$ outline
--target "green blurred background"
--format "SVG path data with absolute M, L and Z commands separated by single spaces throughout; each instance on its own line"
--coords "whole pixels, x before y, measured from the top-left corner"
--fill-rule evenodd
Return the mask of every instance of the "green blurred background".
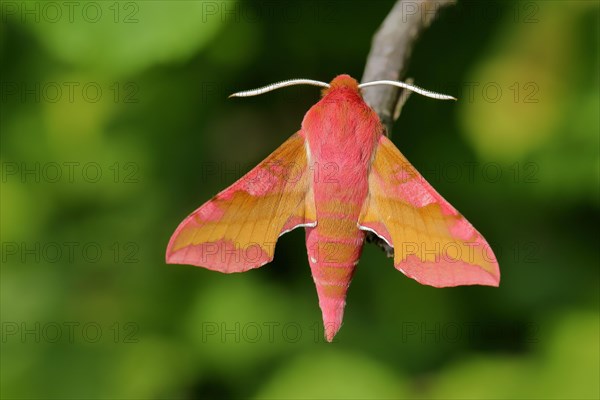
M 164 264 L 164 251 L 171 233 L 186 215 L 251 168 L 299 128 L 304 112 L 320 98 L 317 88 L 294 87 L 251 99 L 227 99 L 228 94 L 289 78 L 330 79 L 343 72 L 360 79 L 372 36 L 394 1 L 325 1 L 289 2 L 159 1 L 121 2 L 2 2 L 0 39 L 1 77 L 1 242 L 1 397 L 8 398 L 599 398 L 599 357 L 599 7 L 596 1 L 461 2 L 444 11 L 416 45 L 408 74 L 421 86 L 460 97 L 455 104 L 412 95 L 393 131 L 393 140 L 425 177 L 486 236 L 500 260 L 501 287 L 434 288 L 423 286 L 399 273 L 377 247 L 366 246 L 349 293 L 344 325 L 332 344 L 324 342 L 320 312 L 307 260 L 302 229 L 280 238 L 273 263 L 248 273 L 227 275 L 189 266 Z

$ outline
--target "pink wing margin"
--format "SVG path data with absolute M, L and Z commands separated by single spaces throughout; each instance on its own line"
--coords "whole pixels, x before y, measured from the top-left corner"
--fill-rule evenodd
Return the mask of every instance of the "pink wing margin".
M 292 136 L 256 167 L 232 185 L 218 194 L 187 217 L 178 227 L 168 243 L 165 262 L 173 264 L 190 264 L 226 273 L 240 272 L 259 267 L 272 261 L 276 242 L 279 236 L 300 226 L 316 226 L 314 206 L 307 164 L 307 156 L 304 137 L 300 131 Z
M 388 138 L 381 136 L 377 147 L 369 177 L 369 197 L 359 219 L 359 228 L 374 233 L 394 248 L 394 267 L 409 277 L 423 284 L 439 287 L 446 287 L 464 285 L 480 285 L 499 286 L 500 273 L 497 261 L 492 250 L 481 234 L 425 180 L 406 159 Z

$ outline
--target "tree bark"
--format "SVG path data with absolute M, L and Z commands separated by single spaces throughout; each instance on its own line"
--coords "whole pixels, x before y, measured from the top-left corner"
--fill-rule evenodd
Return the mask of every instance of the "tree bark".
M 448 5 L 454 4 L 457 0 L 398 0 L 393 7 L 374 36 L 361 83 L 379 80 L 401 80 L 405 78 L 413 48 L 422 32 L 433 22 L 441 9 Z M 363 89 L 363 96 L 366 102 L 376 111 L 385 127 L 387 136 L 391 136 L 391 129 L 395 121 L 399 116 L 401 108 L 410 93 L 395 87 L 384 85 L 380 85 Z
M 414 45 L 423 31 L 433 22 L 441 8 L 448 5 L 455 4 L 456 0 L 398 0 L 393 7 L 374 36 L 361 83 L 379 80 L 404 80 Z M 399 116 L 402 107 L 411 92 L 387 85 L 378 85 L 363 90 L 363 98 L 376 112 L 386 128 L 385 134 L 389 137 L 394 123 Z M 385 251 L 388 257 L 393 257 L 395 250 L 373 233 L 367 232 L 366 241 L 377 245 Z M 412 82 L 409 78 L 408 83 Z

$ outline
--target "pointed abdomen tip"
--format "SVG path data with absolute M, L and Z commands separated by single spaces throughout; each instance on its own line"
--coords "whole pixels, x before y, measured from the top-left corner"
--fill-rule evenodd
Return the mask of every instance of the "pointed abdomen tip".
M 325 325 L 325 337 L 327 341 L 331 343 L 339 330 L 341 326 L 342 325 L 326 324 Z

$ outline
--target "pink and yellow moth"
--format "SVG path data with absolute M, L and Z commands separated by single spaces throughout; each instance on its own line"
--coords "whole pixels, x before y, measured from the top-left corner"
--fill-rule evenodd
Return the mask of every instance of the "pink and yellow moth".
M 362 88 L 377 84 L 389 84 L 406 88 L 427 96 L 440 99 L 452 98 L 400 82 L 378 81 L 360 85 L 348 75 L 339 75 L 330 84 L 308 80 L 290 80 L 258 89 L 234 94 L 238 97 L 252 96 L 293 84 L 310 84 L 324 87 L 321 100 L 308 110 L 298 131 L 251 171 L 189 215 L 178 227 L 171 238 L 166 251 L 166 262 L 173 264 L 189 264 L 227 273 L 241 272 L 260 267 L 273 260 L 275 244 L 279 236 L 298 227 L 305 227 L 308 259 L 318 296 L 327 340 L 331 341 L 341 327 L 347 292 L 368 232 L 372 233 L 392 248 L 395 268 L 422 284 L 440 287 L 475 285 L 499 286 L 499 268 L 491 248 L 479 232 L 451 205 L 437 193 L 384 134 L 384 128 L 377 115 L 364 101 L 361 94 Z

